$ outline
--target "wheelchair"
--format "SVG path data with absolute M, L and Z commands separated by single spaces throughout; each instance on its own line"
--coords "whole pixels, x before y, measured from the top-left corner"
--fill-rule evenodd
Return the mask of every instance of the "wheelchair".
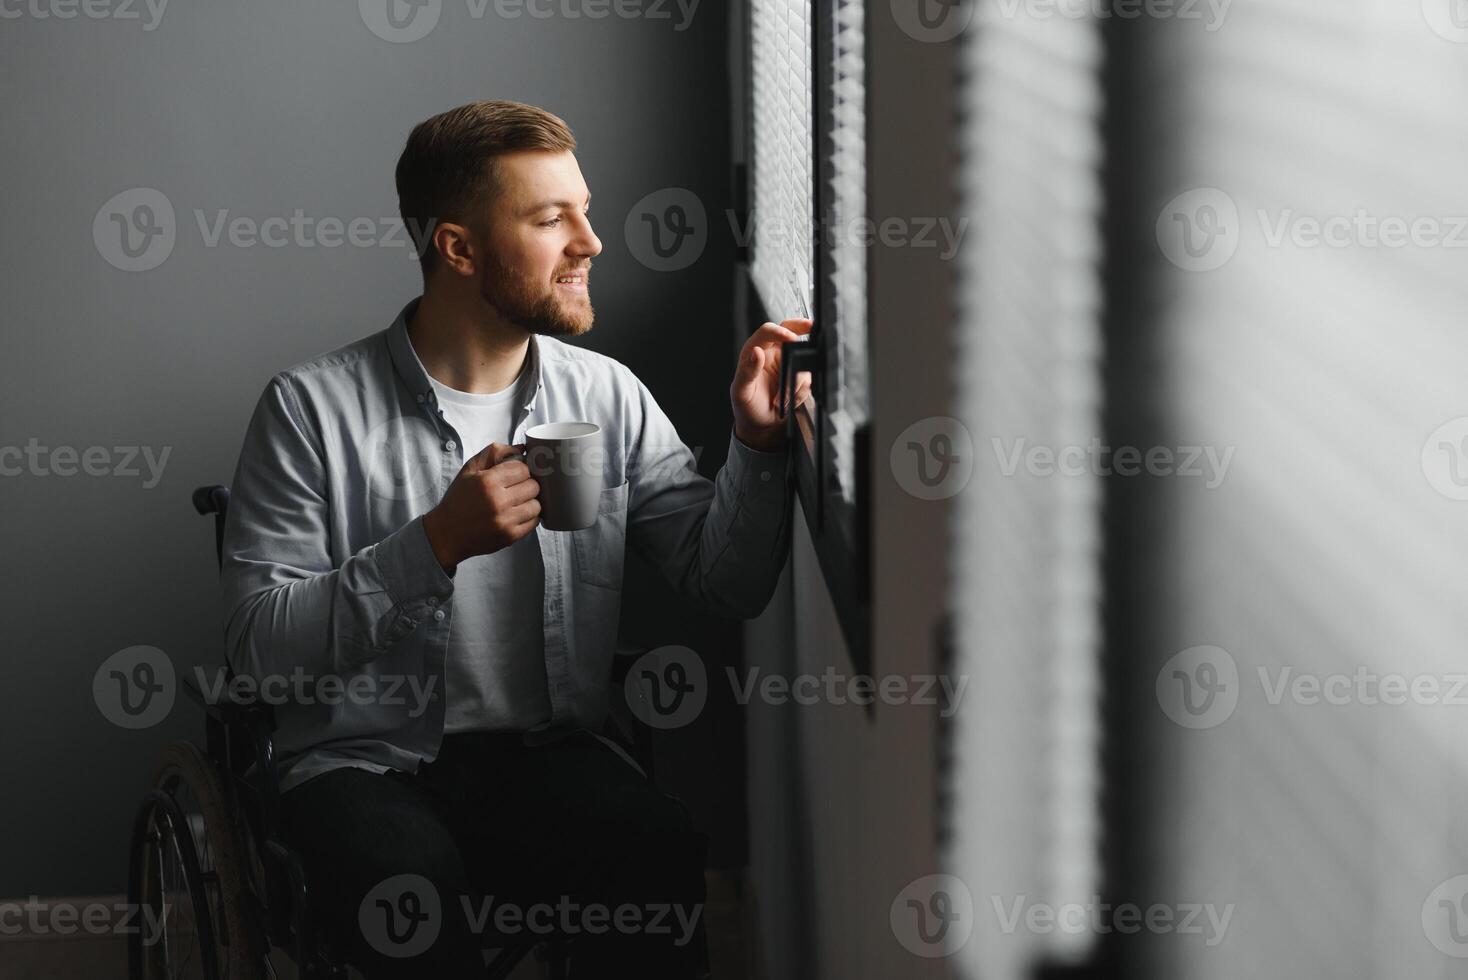
M 166 747 L 132 825 L 128 877 L 129 902 L 167 924 L 159 937 L 143 937 L 141 929 L 128 936 L 129 980 L 159 980 L 186 977 L 201 980 L 261 980 L 278 975 L 271 951 L 280 949 L 293 963 L 298 976 L 345 980 L 348 966 L 339 940 L 315 921 L 304 862 L 279 835 L 280 782 L 273 740 L 274 717 L 272 705 L 207 699 L 193 678 L 184 678 L 184 691 L 204 712 L 205 742 L 179 741 Z M 503 944 L 484 943 L 493 950 L 484 975 L 491 980 L 503 980 L 532 952 L 538 953 L 545 976 L 564 979 L 575 943 L 568 936 L 551 936 L 505 937 Z M 651 730 L 636 722 L 621 696 L 614 696 L 606 733 L 653 779 Z M 191 502 L 200 515 L 214 517 L 216 559 L 220 563 L 230 491 L 219 485 L 195 489 Z M 642 651 L 620 647 L 611 682 L 620 689 L 630 665 Z M 245 779 L 252 766 L 259 776 Z

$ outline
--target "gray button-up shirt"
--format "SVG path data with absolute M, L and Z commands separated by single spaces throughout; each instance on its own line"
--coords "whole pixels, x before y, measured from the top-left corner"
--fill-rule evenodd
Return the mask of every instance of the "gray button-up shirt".
M 235 672 L 259 683 L 261 693 L 290 691 L 277 701 L 275 741 L 285 790 L 339 766 L 410 771 L 436 756 L 443 736 L 445 663 L 456 604 L 497 602 L 497 596 L 460 594 L 431 551 L 420 517 L 438 502 L 459 469 L 458 435 L 444 419 L 406 333 L 416 298 L 385 331 L 275 375 L 257 405 L 239 459 L 226 526 L 222 580 L 228 660 Z M 622 363 L 548 337 L 532 336 L 529 351 L 534 393 L 514 435 L 542 422 L 585 420 L 600 424 L 606 475 L 595 525 L 577 532 L 534 531 L 546 573 L 542 607 L 545 665 L 554 725 L 598 728 L 604 722 L 618 625 L 625 545 L 644 554 L 685 598 L 716 614 L 745 618 L 759 614 L 772 593 L 787 550 L 790 514 L 786 454 L 752 451 L 732 435 L 725 465 L 712 482 L 696 473 L 694 457 L 644 385 Z

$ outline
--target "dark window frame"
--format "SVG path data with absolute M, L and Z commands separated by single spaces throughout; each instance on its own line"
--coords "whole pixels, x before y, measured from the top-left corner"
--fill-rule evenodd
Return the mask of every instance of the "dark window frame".
M 853 499 L 847 500 L 834 478 L 834 450 L 827 411 L 829 386 L 837 375 L 840 354 L 837 339 L 842 328 L 829 284 L 833 263 L 832 236 L 824 233 L 823 216 L 829 213 L 829 187 L 833 175 L 834 113 L 830 98 L 834 69 L 836 0 L 811 0 L 813 21 L 811 35 L 813 165 L 811 258 L 814 326 L 807 342 L 787 346 L 782 362 L 798 351 L 792 366 L 811 373 L 814 412 L 808 403 L 789 415 L 787 426 L 796 492 L 853 667 L 860 674 L 869 674 L 872 667 L 871 480 L 870 419 L 854 431 Z M 744 17 L 745 103 L 752 106 L 752 33 L 749 6 Z M 748 274 L 743 278 L 748 308 L 761 322 L 785 318 L 771 316 Z M 753 112 L 746 113 L 746 146 L 753 148 Z M 870 287 L 866 295 L 868 351 L 871 347 Z M 869 101 L 871 67 L 867 58 L 863 92 Z M 871 250 L 866 250 L 867 282 L 871 282 Z M 746 203 L 751 198 L 746 187 L 737 188 Z M 863 15 L 870 20 L 870 9 L 864 6 Z

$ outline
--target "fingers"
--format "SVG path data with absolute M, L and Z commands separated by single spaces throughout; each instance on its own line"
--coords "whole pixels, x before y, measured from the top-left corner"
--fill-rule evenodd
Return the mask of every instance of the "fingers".
M 505 516 L 506 522 L 518 532 L 523 531 L 527 534 L 537 524 L 541 513 L 541 504 L 537 499 L 531 498 L 506 512 Z
M 782 324 L 768 322 L 762 325 L 752 334 L 746 343 L 747 346 L 756 344 L 762 346 L 798 340 L 810 332 L 812 321 L 806 320 L 789 320 Z M 797 325 L 799 329 L 792 329 L 791 324 Z
M 517 446 L 511 446 L 492 442 L 466 461 L 460 472 L 471 473 L 480 472 L 491 468 L 506 460 L 519 455 L 523 455 L 524 449 L 523 445 Z
M 749 345 L 742 353 L 736 372 L 734 386 L 737 391 L 746 396 L 751 396 L 757 392 L 765 370 L 765 364 L 768 356 L 762 347 Z
M 538 481 L 531 479 L 526 479 L 503 487 L 500 491 L 500 499 L 503 505 L 508 507 L 517 506 L 538 496 L 540 488 Z
M 528 465 L 520 459 L 507 458 L 485 472 L 484 476 L 495 486 L 502 487 L 510 487 L 529 480 L 531 475 Z

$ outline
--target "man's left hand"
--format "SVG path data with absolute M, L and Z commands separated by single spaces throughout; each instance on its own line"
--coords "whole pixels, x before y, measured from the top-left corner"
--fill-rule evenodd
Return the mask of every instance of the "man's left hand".
M 776 451 L 783 447 L 785 440 L 785 421 L 779 414 L 781 345 L 808 334 L 812 326 L 811 319 L 786 319 L 782 324 L 766 323 L 753 333 L 742 348 L 730 392 L 736 437 L 749 448 L 759 451 Z M 791 412 L 809 397 L 811 381 L 809 372 L 798 372 L 795 395 L 788 408 Z

